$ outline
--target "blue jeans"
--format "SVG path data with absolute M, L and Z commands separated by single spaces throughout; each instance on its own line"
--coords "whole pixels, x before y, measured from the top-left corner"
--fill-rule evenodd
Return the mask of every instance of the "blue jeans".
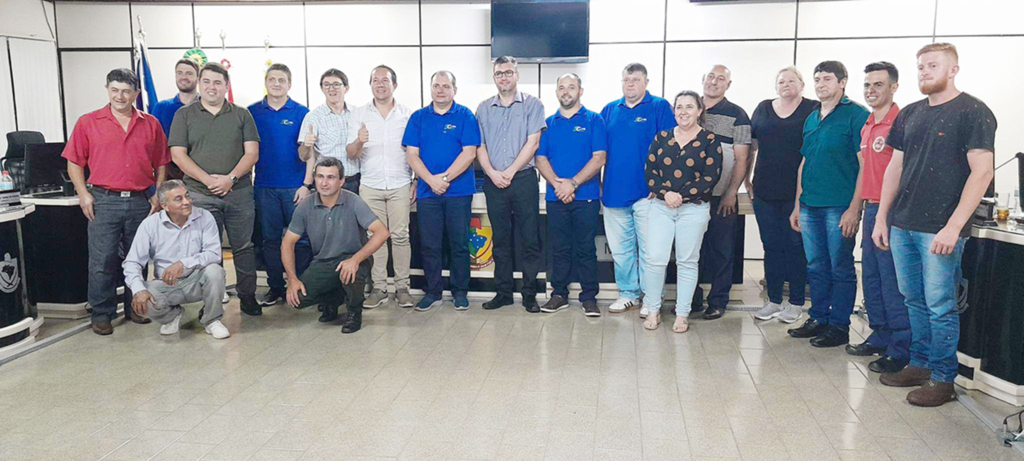
M 613 257 L 615 278 L 618 288 L 620 297 L 636 300 L 640 298 L 642 289 L 645 285 L 644 265 L 639 263 L 645 259 L 646 248 L 648 213 L 652 201 L 645 198 L 639 200 L 628 207 L 604 207 L 604 222 L 607 241 Z
M 767 293 L 770 302 L 778 304 L 783 303 L 783 290 L 785 282 L 789 282 L 789 301 L 792 306 L 804 306 L 807 277 L 807 260 L 805 256 L 801 234 L 791 228 L 789 221 L 794 205 L 794 201 L 766 201 L 755 197 L 753 206 L 764 250 L 764 267 Z
M 700 249 L 698 281 L 709 274 L 711 281 L 711 287 L 707 297 L 707 307 L 725 309 L 729 301 L 729 297 L 732 285 L 733 265 L 736 229 L 739 221 L 739 213 L 733 213 L 728 216 L 723 216 L 716 212 L 721 202 L 721 196 L 711 198 L 710 205 L 710 221 L 706 231 L 703 235 L 703 242 Z M 695 288 L 692 297 L 693 306 L 702 307 L 704 302 L 704 293 L 699 284 Z
M 470 277 L 470 263 L 468 231 L 470 225 L 472 196 L 448 197 L 437 197 L 421 198 L 417 199 L 417 212 L 418 232 L 421 244 L 421 254 L 426 286 L 426 295 L 440 298 L 443 290 L 442 275 L 443 237 L 446 233 L 451 255 L 449 259 L 450 287 L 453 296 L 465 296 L 468 292 Z
M 696 204 L 686 203 L 677 208 L 670 208 L 661 200 L 653 200 L 649 212 L 647 241 L 650 246 L 643 261 L 647 271 L 646 290 L 643 304 L 651 314 L 659 313 L 662 306 L 665 274 L 674 243 L 677 275 L 675 312 L 677 316 L 688 316 L 691 310 L 693 293 L 698 281 L 698 267 L 703 239 L 714 209 L 709 203 Z
M 801 231 L 808 264 L 807 271 L 811 289 L 811 306 L 809 313 L 811 319 L 848 333 L 857 287 L 857 278 L 854 266 L 853 251 L 856 239 L 843 237 L 839 224 L 843 213 L 848 209 L 844 206 L 836 207 L 812 207 L 801 204 L 800 219 Z
M 869 204 L 864 208 L 862 247 L 862 284 L 869 324 L 873 332 L 865 341 L 873 346 L 886 348 L 886 355 L 895 359 L 903 361 L 908 360 L 911 340 L 911 333 L 908 309 L 900 292 L 892 252 L 876 248 L 870 236 L 875 224 L 879 204 Z
M 117 195 L 110 195 L 96 188 L 90 188 L 95 201 L 93 206 L 95 219 L 87 224 L 89 258 L 88 301 L 92 308 L 92 320 L 106 317 L 112 320 L 116 317 L 117 301 L 116 290 L 124 281 L 121 266 L 140 224 L 148 215 L 151 208 L 149 201 L 143 196 L 121 197 Z M 126 292 L 126 299 L 131 300 L 131 294 Z
M 550 279 L 554 294 L 568 299 L 568 284 L 575 279 L 580 282 L 582 290 L 579 297 L 580 301 L 595 300 L 599 289 L 597 277 L 597 261 L 595 240 L 598 224 L 598 217 L 600 209 L 600 201 L 596 200 L 575 200 L 567 204 L 560 201 L 546 201 L 548 240 L 552 257 L 552 273 Z
M 293 198 L 297 188 L 271 188 L 255 187 L 254 192 L 255 204 L 260 220 L 263 242 L 262 246 L 263 254 L 267 269 L 267 281 L 270 288 L 280 293 L 284 293 L 285 281 L 283 277 L 284 270 L 281 258 L 281 243 L 283 235 L 289 224 L 295 208 Z M 307 237 L 303 236 L 295 246 L 295 265 L 296 275 L 301 275 L 309 265 L 312 258 L 312 251 Z
M 890 243 L 900 289 L 908 309 L 913 340 L 910 346 L 910 365 L 932 369 L 931 378 L 937 382 L 952 383 L 957 375 L 958 362 L 956 354 L 958 345 L 960 320 L 957 308 L 957 286 L 960 273 L 960 266 L 966 238 L 959 238 L 952 255 L 937 255 L 930 252 L 930 247 L 936 234 L 905 230 L 894 226 L 891 230 Z

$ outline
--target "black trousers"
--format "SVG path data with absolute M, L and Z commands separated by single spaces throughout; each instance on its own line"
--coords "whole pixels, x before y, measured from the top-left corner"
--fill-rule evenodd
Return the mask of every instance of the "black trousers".
M 515 256 L 520 255 L 518 265 L 522 273 L 523 284 L 521 292 L 524 296 L 535 296 L 537 291 L 537 275 L 542 265 L 539 234 L 539 204 L 538 175 L 534 168 L 517 172 L 508 187 L 502 189 L 494 185 L 490 178 L 485 176 L 484 189 L 488 213 L 493 233 L 493 257 L 495 265 L 495 281 L 497 294 L 511 296 L 515 287 L 513 272 L 516 265 Z
M 708 228 L 704 235 L 700 253 L 699 272 L 699 280 L 711 280 L 711 288 L 707 298 L 707 307 L 725 309 L 729 301 L 729 295 L 731 291 L 736 230 L 740 217 L 737 212 L 725 217 L 716 212 L 721 202 L 721 197 L 712 197 L 710 210 L 711 216 Z M 693 310 L 700 310 L 704 303 L 704 292 L 699 283 L 694 292 L 692 306 Z

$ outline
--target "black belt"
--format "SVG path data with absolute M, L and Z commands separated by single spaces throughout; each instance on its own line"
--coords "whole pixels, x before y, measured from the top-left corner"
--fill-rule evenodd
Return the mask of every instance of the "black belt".
M 141 197 L 145 198 L 145 191 L 117 191 L 108 189 L 90 184 L 88 184 L 87 187 L 90 193 L 123 198 L 134 197 Z

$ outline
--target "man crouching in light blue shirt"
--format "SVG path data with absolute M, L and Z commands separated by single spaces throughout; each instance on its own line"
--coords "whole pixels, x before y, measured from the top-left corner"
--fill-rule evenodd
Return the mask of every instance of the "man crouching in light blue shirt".
M 151 318 L 161 325 L 160 333 L 164 335 L 177 334 L 183 310 L 180 304 L 203 300 L 205 306 L 200 312 L 200 320 L 208 334 L 217 339 L 228 338 L 230 333 L 220 320 L 223 315 L 222 299 L 225 287 L 225 270 L 218 264 L 221 260 L 221 241 L 215 220 L 210 212 L 198 207 L 194 208 L 186 186 L 180 180 L 170 180 L 163 183 L 157 191 L 162 211 L 146 218 L 139 227 L 123 265 L 126 283 L 133 291 L 132 308 L 137 314 Z M 147 283 L 142 276 L 142 270 L 151 260 L 154 264 L 156 279 Z

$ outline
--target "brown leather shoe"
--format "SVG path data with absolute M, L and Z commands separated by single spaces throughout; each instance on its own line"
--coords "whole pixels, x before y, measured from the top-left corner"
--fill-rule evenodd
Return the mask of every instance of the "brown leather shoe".
M 95 333 L 102 336 L 111 335 L 113 332 L 113 327 L 109 319 L 109 318 L 104 317 L 100 319 L 93 319 L 92 324 L 92 328 Z
M 907 401 L 912 405 L 924 407 L 936 407 L 957 399 L 957 395 L 955 391 L 953 383 L 940 383 L 933 380 L 930 380 L 920 388 L 910 392 L 907 396 Z
M 884 385 L 892 387 L 910 387 L 923 385 L 929 381 L 932 371 L 926 368 L 910 365 L 895 373 L 881 373 L 880 382 Z
M 141 316 L 136 313 L 129 307 L 126 311 L 126 315 L 129 320 L 134 323 L 139 324 L 148 324 L 153 321 L 149 318 Z

